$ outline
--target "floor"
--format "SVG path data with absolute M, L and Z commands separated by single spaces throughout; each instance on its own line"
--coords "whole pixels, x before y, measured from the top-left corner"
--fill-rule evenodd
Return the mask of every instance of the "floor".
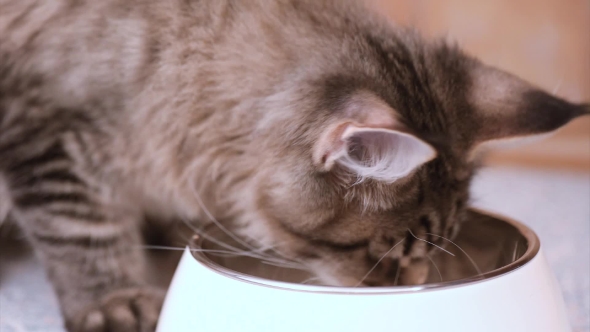
M 473 204 L 479 207 L 498 212 L 524 222 L 532 227 L 540 237 L 543 248 L 560 283 L 567 305 L 572 326 L 575 332 L 590 332 L 590 173 L 563 173 L 552 171 L 536 171 L 514 168 L 495 168 L 481 171 L 473 186 Z M 62 332 L 61 322 L 53 293 L 37 261 L 29 254 L 23 252 L 18 255 L 9 255 L 5 253 L 0 256 L 0 332 Z

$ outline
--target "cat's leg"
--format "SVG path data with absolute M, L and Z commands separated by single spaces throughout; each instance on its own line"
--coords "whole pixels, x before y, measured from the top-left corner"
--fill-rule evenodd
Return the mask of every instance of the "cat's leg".
M 76 147 L 76 135 L 65 134 L 55 138 L 47 138 L 31 144 L 23 143 L 21 147 L 6 145 L 2 155 L 4 172 L 8 178 L 12 204 L 11 214 L 19 222 L 44 264 L 58 296 L 68 329 L 73 332 L 106 331 L 154 331 L 163 297 L 163 292 L 148 285 L 146 281 L 145 262 L 139 231 L 140 212 L 117 201 L 97 179 L 84 172 L 79 156 L 72 152 L 72 147 Z

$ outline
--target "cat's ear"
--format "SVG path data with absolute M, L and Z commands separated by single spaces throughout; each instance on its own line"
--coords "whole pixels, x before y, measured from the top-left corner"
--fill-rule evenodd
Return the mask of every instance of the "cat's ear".
M 401 124 L 396 121 L 392 110 L 383 104 L 370 99 L 368 103 L 357 102 L 353 104 L 355 109 L 347 111 L 349 118 L 330 125 L 323 129 L 319 139 L 315 144 L 313 154 L 314 164 L 322 171 L 327 172 L 332 170 L 335 165 L 339 165 L 357 176 L 360 180 L 370 178 L 380 181 L 391 182 L 406 176 L 420 166 L 436 157 L 436 152 L 434 148 L 416 136 L 405 130 Z
M 551 95 L 514 76 L 500 70 L 478 63 L 472 66 L 470 72 L 472 85 L 469 96 L 470 101 L 475 107 L 475 113 L 472 138 L 475 146 L 486 143 L 526 138 L 529 139 L 534 136 L 547 134 L 555 131 L 577 117 L 590 113 L 590 108 L 588 104 L 575 104 Z

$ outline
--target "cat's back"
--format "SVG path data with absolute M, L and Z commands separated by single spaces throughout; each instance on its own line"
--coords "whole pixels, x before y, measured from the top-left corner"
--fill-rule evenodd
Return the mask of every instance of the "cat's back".
M 45 0 L 0 0 L 0 98 L 16 98 L 33 91 L 62 107 L 77 109 L 91 105 L 99 105 L 103 109 L 121 109 L 132 103 L 134 109 L 149 107 L 157 99 L 148 89 L 156 90 L 161 101 L 187 94 L 186 100 L 216 99 L 207 102 L 221 104 L 217 98 L 227 98 L 227 90 L 236 99 L 242 100 L 253 95 L 262 98 L 286 82 L 293 80 L 293 74 L 327 71 L 349 57 L 356 33 L 351 31 L 373 20 L 357 1 L 347 0 L 314 1 L 310 0 L 175 0 L 166 1 L 146 0 Z
M 136 75 L 140 65 L 144 63 L 146 23 L 138 13 L 130 8 L 133 3 L 129 1 L 127 6 L 121 0 L 87 1 L 50 0 L 45 1 L 25 0 L 0 0 L 0 70 L 2 74 L 0 89 L 4 89 L 3 96 L 13 97 L 23 91 L 14 91 L 14 86 L 19 85 L 26 90 L 28 85 L 46 95 L 55 97 L 66 96 L 69 105 L 86 102 L 94 97 L 119 91 L 124 91 L 123 86 L 130 79 L 129 75 Z

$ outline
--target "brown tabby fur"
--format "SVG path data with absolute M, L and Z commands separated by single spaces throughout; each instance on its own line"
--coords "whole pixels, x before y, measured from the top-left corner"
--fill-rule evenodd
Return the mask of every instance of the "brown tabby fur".
M 426 232 L 449 236 L 462 217 L 468 198 L 468 186 L 474 169 L 473 152 L 486 141 L 553 131 L 589 109 L 550 96 L 511 76 L 482 64 L 443 42 L 425 42 L 413 32 L 399 29 L 352 1 L 277 0 L 103 0 L 0 0 L 0 220 L 7 215 L 17 221 L 43 260 L 58 295 L 69 331 L 154 331 L 162 293 L 147 284 L 139 225 L 146 215 L 164 221 L 178 218 L 210 222 L 202 206 L 256 246 L 275 246 L 284 256 L 303 262 L 326 282 L 341 285 L 390 285 L 401 266 L 400 283 L 417 283 L 424 278 L 424 256 L 433 247 L 408 235 L 411 230 L 418 237 L 440 244 Z M 397 181 L 361 180 L 344 167 L 325 167 L 323 159 L 313 159 L 319 138 L 330 128 L 345 123 L 381 127 L 378 119 L 384 119 L 382 126 L 408 133 L 433 146 L 438 156 Z M 365 273 L 399 240 L 401 244 L 364 280 Z M 380 110 L 357 108 L 350 106 L 355 98 Z

